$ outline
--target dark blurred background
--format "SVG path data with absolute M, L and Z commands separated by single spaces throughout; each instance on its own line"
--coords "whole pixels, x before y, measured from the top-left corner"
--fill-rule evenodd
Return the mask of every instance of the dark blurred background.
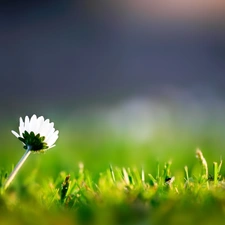
M 61 1 L 57 0 L 33 1 L 1 1 L 0 6 L 0 66 L 1 114 L 17 113 L 18 115 L 46 107 L 63 110 L 70 110 L 75 107 L 97 103 L 108 103 L 136 96 L 167 96 L 171 94 L 189 91 L 195 95 L 215 95 L 223 98 L 225 94 L 225 44 L 224 19 L 225 5 L 222 0 L 210 1 L 184 1 L 168 0 L 162 4 L 154 0 L 145 1 L 132 0 L 116 1 L 88 0 L 76 1 L 69 0 Z

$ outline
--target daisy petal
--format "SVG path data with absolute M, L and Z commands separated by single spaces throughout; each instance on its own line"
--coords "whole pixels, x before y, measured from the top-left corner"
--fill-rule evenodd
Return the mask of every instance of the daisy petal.
M 48 150 L 56 146 L 57 145 L 53 145 L 51 146 L 47 149 Z
M 58 138 L 58 135 L 56 135 L 52 136 L 49 140 L 48 143 L 47 143 L 50 148 L 54 143 L 55 143 Z
M 46 137 L 45 138 L 45 142 L 47 143 L 49 139 L 50 137 L 51 139 L 51 137 L 54 133 L 55 132 L 55 128 L 52 128 L 48 133 Z
M 25 126 L 24 124 L 25 130 L 29 133 L 30 132 L 29 123 L 29 119 L 27 115 L 25 118 Z
M 21 117 L 20 118 L 20 123 L 19 128 L 20 136 L 22 136 L 22 135 L 25 130 L 25 125 Z
M 39 127 L 39 132 L 41 136 L 46 136 L 48 130 L 49 124 L 49 119 L 47 119 L 47 121 L 46 119 L 40 128 Z
M 21 136 L 16 132 L 12 130 L 11 129 L 12 134 L 13 134 L 18 138 Z
M 37 117 L 35 114 L 31 117 L 30 121 L 30 125 L 29 126 L 31 132 L 32 130 L 35 134 L 36 130 L 37 122 Z
M 42 126 L 44 122 L 44 118 L 45 117 L 41 116 L 37 118 L 37 122 L 36 133 L 34 134 L 36 134 L 40 133 L 40 129 Z

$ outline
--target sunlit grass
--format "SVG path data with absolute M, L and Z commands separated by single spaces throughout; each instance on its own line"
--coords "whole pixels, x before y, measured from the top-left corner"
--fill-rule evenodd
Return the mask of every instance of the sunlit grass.
M 110 165 L 100 172 L 89 171 L 82 162 L 74 166 L 77 168 L 73 171 L 61 171 L 55 176 L 50 176 L 48 172 L 39 173 L 38 168 L 34 168 L 28 167 L 28 171 L 23 170 L 18 178 L 8 190 L 2 192 L 0 197 L 1 207 L 0 219 L 6 224 L 47 224 L 74 224 L 78 223 L 101 224 L 131 224 L 135 223 L 140 224 L 163 224 L 166 218 L 167 224 L 174 224 L 178 223 L 187 224 L 195 223 L 196 219 L 201 224 L 209 224 L 213 222 L 222 224 L 225 217 L 225 183 L 223 175 L 221 173 L 222 161 L 214 162 L 206 162 L 206 160 L 199 149 L 197 152 L 198 160 L 193 153 L 193 160 L 196 165 L 195 171 L 191 172 L 186 164 L 181 168 L 173 169 L 173 162 L 159 163 L 155 162 L 154 167 L 154 172 L 139 166 L 131 167 L 119 167 L 115 165 Z M 3 184 L 7 176 L 3 169 L 0 175 L 0 184 Z M 208 175 L 208 166 L 213 167 L 213 173 Z

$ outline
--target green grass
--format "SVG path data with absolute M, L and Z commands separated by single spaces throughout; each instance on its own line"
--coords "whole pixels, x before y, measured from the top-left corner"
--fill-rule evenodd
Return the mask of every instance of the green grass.
M 86 169 L 82 163 L 76 166 L 76 171 L 62 171 L 56 176 L 51 176 L 47 173 L 39 174 L 38 169 L 34 168 L 29 171 L 22 171 L 15 180 L 13 184 L 6 191 L 2 191 L 0 198 L 0 205 L 1 209 L 0 218 L 1 224 L 115 224 L 197 224 L 223 224 L 225 217 L 225 182 L 221 173 L 222 160 L 217 163 L 209 162 L 209 165 L 213 167 L 213 174 L 208 174 L 208 165 L 203 155 L 198 151 L 198 160 L 193 154 L 193 160 L 197 164 L 192 174 L 187 167 L 173 170 L 173 163 L 169 162 L 164 164 L 156 163 L 154 173 L 146 169 L 139 167 L 118 167 L 111 164 L 101 172 L 97 173 Z M 7 175 L 2 169 L 0 177 L 1 185 L 3 184 Z
M 171 129 L 162 126 L 155 129 L 154 136 L 144 141 L 136 140 L 128 135 L 115 133 L 109 127 L 101 125 L 98 121 L 94 124 L 86 124 L 75 122 L 59 126 L 60 134 L 56 147 L 50 150 L 45 154 L 31 154 L 7 190 L 0 193 L 0 225 L 31 225 L 91 224 L 95 225 L 128 224 L 210 224 L 224 224 L 225 218 L 225 170 L 220 161 L 225 157 L 224 127 L 218 125 L 206 127 L 198 131 L 181 126 L 175 126 Z M 4 184 L 7 177 L 24 152 L 22 145 L 10 132 L 11 126 L 1 131 L 0 172 L 0 187 Z M 198 146 L 204 153 L 203 157 L 198 151 L 198 159 L 195 151 Z

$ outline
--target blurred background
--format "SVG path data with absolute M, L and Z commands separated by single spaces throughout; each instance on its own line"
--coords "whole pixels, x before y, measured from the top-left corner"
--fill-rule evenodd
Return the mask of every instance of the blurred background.
M 0 77 L 1 131 L 2 146 L 7 146 L 8 151 L 1 147 L 0 153 L 3 159 L 20 147 L 18 142 L 10 133 L 11 129 L 17 130 L 18 121 L 20 116 L 36 114 L 51 118 L 60 132 L 57 155 L 61 159 L 65 158 L 70 164 L 57 164 L 60 169 L 70 169 L 73 162 L 77 163 L 81 160 L 97 167 L 106 166 L 110 163 L 124 164 L 149 162 L 153 159 L 165 159 L 188 156 L 193 157 L 195 149 L 199 147 L 215 160 L 224 155 L 225 143 L 225 75 L 225 2 L 221 0 L 167 0 L 162 2 L 155 0 L 74 0 L 12 1 L 0 2 Z M 55 153 L 51 152 L 44 156 L 51 158 Z M 16 159 L 22 154 L 22 150 L 15 154 Z M 13 161 L 10 157 L 9 162 Z

